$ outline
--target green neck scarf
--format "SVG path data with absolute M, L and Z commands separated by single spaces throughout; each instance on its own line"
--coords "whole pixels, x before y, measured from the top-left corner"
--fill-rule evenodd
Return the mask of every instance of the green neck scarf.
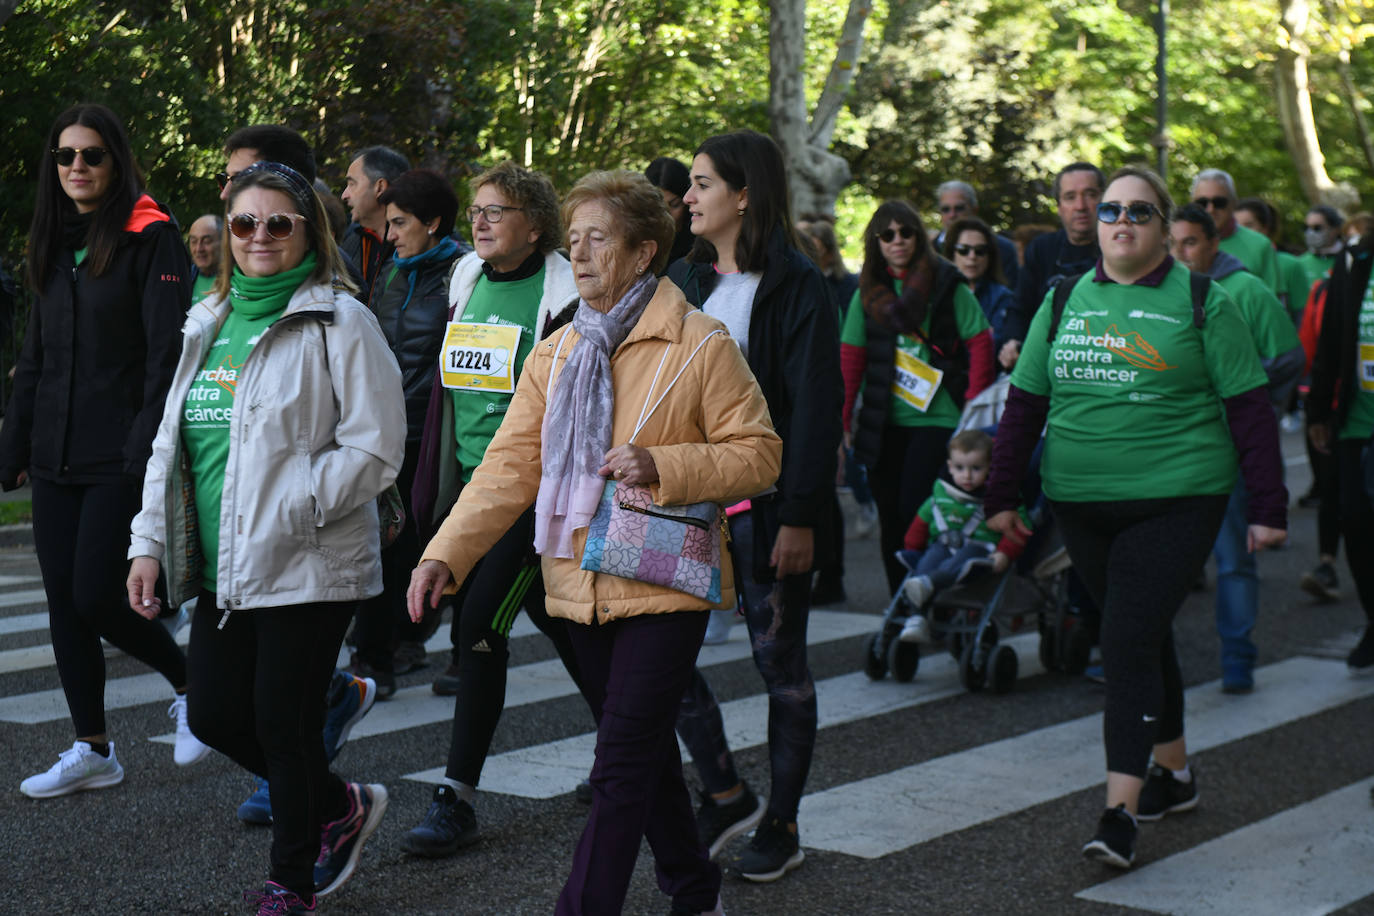
M 313 252 L 309 252 L 297 267 L 266 277 L 246 277 L 236 265 L 233 269 L 229 295 L 231 309 L 249 319 L 258 319 L 282 312 L 294 292 L 303 285 L 317 264 L 317 255 Z

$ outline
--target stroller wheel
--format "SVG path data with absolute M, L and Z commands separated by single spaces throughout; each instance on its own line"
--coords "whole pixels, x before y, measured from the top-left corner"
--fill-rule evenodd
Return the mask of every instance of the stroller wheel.
M 870 680 L 878 681 L 884 679 L 887 673 L 887 659 L 881 651 L 880 633 L 874 633 L 865 643 L 864 672 Z M 899 641 L 894 639 L 891 645 L 900 645 Z
M 1010 646 L 1004 644 L 998 646 L 993 652 L 991 658 L 992 688 L 998 694 L 1009 692 L 1015 685 L 1017 679 L 1019 662 L 1016 653 Z
M 916 644 L 893 640 L 889 645 L 887 655 L 887 665 L 895 680 L 901 682 L 910 682 L 914 677 L 919 666 L 920 658 L 920 647 Z
M 979 653 L 977 644 L 974 640 L 970 639 L 965 641 L 961 655 L 959 670 L 961 683 L 969 692 L 977 692 L 981 690 L 986 682 L 987 672 L 987 666 L 986 655 L 980 662 L 976 657 Z

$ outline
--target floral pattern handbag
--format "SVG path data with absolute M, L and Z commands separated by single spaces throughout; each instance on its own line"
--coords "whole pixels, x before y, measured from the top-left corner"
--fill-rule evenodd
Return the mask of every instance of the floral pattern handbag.
M 580 568 L 661 586 L 719 604 L 722 592 L 721 550 L 724 528 L 720 504 L 708 501 L 670 507 L 653 504 L 650 487 L 606 480 L 601 499 L 589 525 Z M 668 352 L 665 348 L 635 430 L 628 442 L 633 443 L 639 432 L 707 340 L 723 331 L 715 330 L 701 341 L 652 407 L 650 401 Z

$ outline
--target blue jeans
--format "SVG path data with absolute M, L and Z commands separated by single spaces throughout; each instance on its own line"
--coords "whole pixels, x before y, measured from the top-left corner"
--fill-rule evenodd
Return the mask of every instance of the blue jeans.
M 867 468 L 855 460 L 853 448 L 845 450 L 845 482 L 850 487 L 851 493 L 856 503 L 860 505 L 864 505 L 873 503 L 873 497 L 868 482 L 868 475 Z
M 730 522 L 737 589 L 741 589 L 754 660 L 769 692 L 768 728 L 771 781 L 767 813 L 789 824 L 795 821 L 813 755 L 818 719 L 814 684 L 807 661 L 806 629 L 809 614 L 810 574 L 793 575 L 771 583 L 756 583 L 752 576 L 752 520 L 746 512 Z M 741 782 L 727 744 L 719 704 L 697 668 L 681 704 L 677 725 L 678 734 L 690 752 L 706 791 L 715 794 L 726 792 Z
M 1217 631 L 1221 641 L 1221 662 L 1224 683 L 1248 687 L 1252 682 L 1252 671 L 1257 655 L 1257 649 L 1250 637 L 1256 622 L 1258 607 L 1258 575 L 1255 555 L 1247 551 L 1247 499 L 1243 482 L 1238 481 L 1230 496 L 1214 549 L 1218 572 L 1216 610 Z

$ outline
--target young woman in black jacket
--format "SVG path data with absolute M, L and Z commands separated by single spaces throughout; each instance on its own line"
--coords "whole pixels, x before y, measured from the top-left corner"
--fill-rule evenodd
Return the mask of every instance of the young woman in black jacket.
M 767 400 L 774 425 L 785 444 L 777 490 L 752 499 L 752 510 L 732 521 L 733 553 L 755 660 L 769 691 L 769 748 L 773 784 L 767 809 L 734 770 L 716 701 L 698 670 L 677 726 L 707 788 L 698 820 L 705 842 L 715 857 L 729 840 L 758 824 L 753 840 L 734 865 L 745 878 L 772 881 L 803 861 L 795 821 L 814 746 L 817 719 L 814 686 L 806 659 L 806 628 L 814 557 L 830 555 L 828 539 L 843 536 L 832 516 L 842 388 L 839 366 L 837 315 L 818 269 L 797 249 L 783 159 L 773 140 L 749 130 L 709 138 L 699 148 L 691 166 L 691 186 L 685 197 L 697 241 L 690 256 L 670 267 L 668 275 L 693 303 L 723 322 L 741 346 Z
M 35 298 L 0 439 L 0 484 L 7 490 L 32 481 L 35 546 L 44 580 L 55 659 L 78 739 L 51 769 L 22 781 L 21 791 L 32 797 L 49 797 L 119 784 L 124 775 L 107 732 L 103 706 L 105 671 L 102 638 L 161 672 L 177 692 L 170 713 L 177 721 L 176 763 L 186 766 L 209 751 L 192 736 L 187 723 L 185 655 L 162 625 L 133 613 L 124 595 L 129 523 L 139 508 L 144 469 L 181 346 L 180 328 L 190 302 L 191 266 L 171 215 L 145 193 L 124 128 L 114 113 L 100 105 L 78 105 L 60 114 L 50 130 L 47 150 L 41 160 L 27 280 Z

